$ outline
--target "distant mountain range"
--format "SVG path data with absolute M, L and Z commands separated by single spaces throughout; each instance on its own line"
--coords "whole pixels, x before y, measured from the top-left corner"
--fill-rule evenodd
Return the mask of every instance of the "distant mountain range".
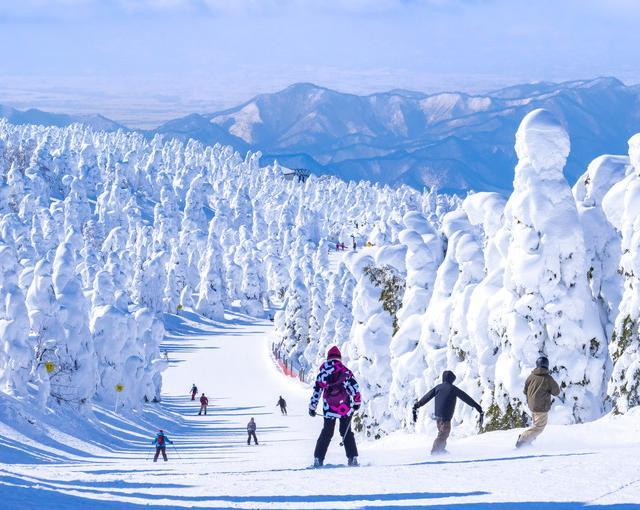
M 47 112 L 36 109 L 20 110 L 10 107 L 0 105 L 0 118 L 4 117 L 14 124 L 32 124 L 64 127 L 74 123 L 81 123 L 92 127 L 97 130 L 114 131 L 118 129 L 127 129 L 126 127 L 99 114 L 91 114 L 85 115 L 81 114 L 75 115 Z
M 594 157 L 604 153 L 627 153 L 626 140 L 640 129 L 640 86 L 626 86 L 614 77 L 559 83 L 539 83 L 514 86 L 481 95 L 458 93 L 425 94 L 418 92 L 398 90 L 364 96 L 343 93 L 306 83 L 296 84 L 276 93 L 259 95 L 235 108 L 208 114 L 193 114 L 167 122 L 148 134 L 160 133 L 183 138 L 194 138 L 207 143 L 231 144 L 239 150 L 261 150 L 266 161 L 278 160 L 283 166 L 307 168 L 315 173 L 333 174 L 346 179 L 364 179 L 391 184 L 405 183 L 415 187 L 435 186 L 444 191 L 464 192 L 469 189 L 508 192 L 511 188 L 515 155 L 513 147 L 515 130 L 523 116 L 534 108 L 544 107 L 557 115 L 570 131 L 572 151 L 566 170 L 567 178 L 573 183 Z M 80 121 L 101 129 L 118 129 L 124 126 L 100 116 L 67 116 L 31 110 L 22 113 L 11 109 L 10 121 L 22 123 L 28 122 L 61 125 L 65 122 Z

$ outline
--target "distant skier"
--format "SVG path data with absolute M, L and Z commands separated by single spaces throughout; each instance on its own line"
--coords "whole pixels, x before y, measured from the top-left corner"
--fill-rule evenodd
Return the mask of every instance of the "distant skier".
M 163 353 L 164 358 L 167 362 L 169 360 L 168 351 L 165 349 Z
M 339 420 L 339 431 L 342 438 L 349 466 L 358 466 L 358 453 L 354 435 L 351 429 L 351 422 L 354 412 L 360 408 L 361 400 L 358 384 L 350 370 L 341 363 L 341 352 L 336 345 L 329 349 L 327 359 L 321 366 L 315 384 L 309 407 L 309 413 L 311 417 L 316 417 L 316 409 L 322 393 L 324 401 L 323 405 L 324 425 L 316 444 L 314 455 L 314 466 L 319 467 L 323 465 L 326 453 L 335 429 L 336 420 Z
M 200 403 L 201 405 L 200 410 L 198 414 L 200 416 L 204 410 L 204 414 L 206 417 L 207 413 L 208 399 L 203 392 L 200 398 Z
M 191 400 L 194 401 L 196 396 L 198 392 L 198 389 L 194 382 L 193 386 L 192 384 L 191 393 Z
M 164 461 L 168 461 L 166 450 L 166 443 L 173 444 L 173 443 L 164 433 L 161 428 L 152 443 L 156 448 L 155 456 L 154 457 L 153 462 L 157 462 L 159 455 L 162 454 Z
M 281 395 L 278 400 L 276 405 L 279 406 L 281 411 L 282 415 L 287 415 L 287 405 L 285 400 Z
M 560 393 L 560 388 L 557 383 L 549 373 L 549 362 L 548 358 L 544 356 L 540 356 L 536 362 L 536 367 L 525 381 L 524 392 L 526 396 L 528 405 L 532 413 L 533 421 L 533 425 L 519 436 L 515 446 L 518 448 L 531 444 L 543 431 L 547 425 L 548 415 L 552 402 L 551 396 L 558 396 Z
M 247 444 L 250 445 L 251 443 L 251 439 L 253 438 L 256 446 L 257 444 L 258 446 L 258 442 L 256 434 L 257 425 L 256 424 L 253 417 L 252 417 L 248 423 L 247 426 L 247 431 L 248 435 Z
M 417 421 L 417 410 L 426 404 L 435 397 L 435 410 L 434 414 L 436 419 L 438 434 L 432 446 L 431 455 L 446 453 L 446 443 L 451 431 L 451 423 L 457 402 L 457 398 L 459 398 L 468 405 L 475 408 L 480 414 L 480 423 L 482 423 L 484 414 L 481 406 L 466 393 L 453 384 L 456 378 L 454 373 L 448 370 L 443 372 L 442 377 L 442 383 L 437 385 L 427 393 L 418 401 L 413 405 L 413 422 Z

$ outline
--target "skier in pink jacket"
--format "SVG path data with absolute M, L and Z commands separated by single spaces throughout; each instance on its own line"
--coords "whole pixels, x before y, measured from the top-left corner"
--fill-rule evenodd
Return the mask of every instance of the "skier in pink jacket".
M 342 364 L 340 350 L 336 345 L 329 349 L 327 359 L 322 365 L 316 380 L 309 408 L 309 413 L 312 417 L 316 416 L 316 409 L 322 394 L 324 402 L 323 407 L 324 425 L 316 444 L 314 455 L 314 467 L 322 467 L 329 444 L 334 433 L 336 420 L 339 420 L 339 431 L 342 438 L 348 460 L 348 466 L 358 466 L 358 453 L 354 435 L 351 429 L 351 420 L 354 412 L 360 408 L 361 400 L 358 384 L 350 370 Z

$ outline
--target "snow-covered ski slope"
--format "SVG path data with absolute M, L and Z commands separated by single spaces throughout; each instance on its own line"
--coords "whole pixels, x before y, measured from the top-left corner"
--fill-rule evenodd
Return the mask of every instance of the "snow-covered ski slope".
M 69 424 L 49 428 L 48 435 L 30 440 L 4 425 L 0 433 L 0 509 L 15 509 L 226 508 L 417 508 L 484 509 L 497 502 L 496 508 L 533 509 L 615 508 L 640 508 L 640 474 L 638 470 L 640 423 L 639 407 L 620 417 L 608 417 L 585 425 L 551 426 L 532 449 L 520 451 L 513 448 L 518 431 L 496 432 L 450 441 L 448 456 L 434 458 L 427 455 L 432 438 L 420 435 L 394 434 L 380 441 L 359 444 L 362 468 L 347 468 L 336 436 L 327 456 L 328 467 L 318 470 L 310 469 L 313 447 L 322 422 L 307 415 L 309 388 L 281 374 L 269 357 L 271 323 L 228 312 L 225 322 L 213 323 L 187 311 L 182 317 L 167 316 L 165 344 L 171 363 L 164 377 L 163 402 L 156 406 L 147 404 L 143 421 L 118 417 L 108 410 L 96 408 L 95 430 L 79 430 L 64 436 L 59 430 L 69 430 Z M 155 427 L 163 427 L 176 446 L 169 448 L 169 463 L 146 461 Z M 187 394 L 193 382 L 210 397 L 209 416 L 197 416 L 198 407 Z M 258 424 L 259 446 L 247 446 L 245 426 L 252 415 Z M 289 404 L 289 416 L 282 416 L 275 405 L 278 395 L 283 395 Z

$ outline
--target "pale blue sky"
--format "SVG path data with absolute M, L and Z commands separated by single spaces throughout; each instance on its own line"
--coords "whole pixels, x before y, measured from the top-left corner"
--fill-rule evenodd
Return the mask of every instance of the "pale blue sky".
M 309 81 L 341 90 L 359 93 L 398 88 L 432 91 L 448 89 L 479 91 L 524 81 L 555 80 L 614 75 L 629 83 L 640 83 L 637 50 L 640 46 L 640 0 L 155 0 L 1 0 L 0 5 L 0 47 L 4 48 L 0 65 L 0 103 L 72 111 L 100 111 L 122 119 L 160 118 L 188 111 L 209 111 L 228 106 L 261 92 L 274 91 L 296 81 Z

